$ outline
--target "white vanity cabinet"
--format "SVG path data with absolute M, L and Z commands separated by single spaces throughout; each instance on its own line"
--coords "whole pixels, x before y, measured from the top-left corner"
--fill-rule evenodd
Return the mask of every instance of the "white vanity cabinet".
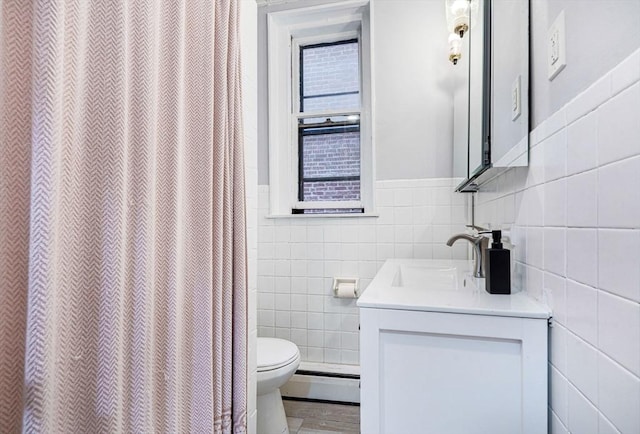
M 401 266 L 407 267 L 403 275 L 408 276 L 426 269 L 428 274 L 434 271 L 434 261 L 396 261 L 387 261 L 359 301 L 361 329 L 361 430 L 362 434 L 395 433 L 422 434 L 542 434 L 547 432 L 547 341 L 549 310 L 523 294 L 491 295 L 474 286 L 474 279 L 466 275 L 467 261 L 436 262 L 444 268 L 453 269 L 452 288 L 432 290 L 427 285 L 421 289 L 409 281 L 402 285 Z

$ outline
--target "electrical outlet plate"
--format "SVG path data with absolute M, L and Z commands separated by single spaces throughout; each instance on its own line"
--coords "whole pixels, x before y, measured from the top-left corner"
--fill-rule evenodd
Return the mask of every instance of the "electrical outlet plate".
M 549 80 L 553 80 L 566 66 L 566 43 L 565 20 L 564 10 L 561 12 L 548 30 L 548 76 Z

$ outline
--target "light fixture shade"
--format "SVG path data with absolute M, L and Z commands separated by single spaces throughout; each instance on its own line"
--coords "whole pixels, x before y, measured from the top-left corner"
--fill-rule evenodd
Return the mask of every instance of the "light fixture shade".
M 449 59 L 455 66 L 461 57 L 462 45 L 462 39 L 458 33 L 451 33 L 448 40 L 449 48 Z
M 471 4 L 470 0 L 446 0 L 446 14 L 448 30 L 453 33 L 457 34 L 462 38 L 464 34 L 469 28 Z

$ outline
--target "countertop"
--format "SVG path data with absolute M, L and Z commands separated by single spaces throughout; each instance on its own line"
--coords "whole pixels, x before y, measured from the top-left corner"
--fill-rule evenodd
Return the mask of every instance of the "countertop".
M 549 307 L 537 301 L 525 293 L 519 292 L 506 295 L 489 294 L 484 289 L 484 280 L 472 277 L 473 261 L 453 260 L 389 259 L 383 265 L 357 302 L 357 307 L 366 308 L 390 309 L 497 316 L 547 319 L 552 316 Z

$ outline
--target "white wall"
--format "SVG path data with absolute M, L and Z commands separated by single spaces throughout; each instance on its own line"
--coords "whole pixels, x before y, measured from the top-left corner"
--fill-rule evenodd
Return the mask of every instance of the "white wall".
M 532 93 L 535 97 L 532 103 L 532 127 L 537 126 L 625 58 L 640 44 L 640 1 L 636 0 L 531 0 L 532 59 L 537 60 L 532 63 Z M 546 31 L 563 9 L 565 11 L 567 40 L 567 68 L 550 83 L 547 77 L 547 44 Z
M 426 0 L 373 0 L 372 5 L 373 17 L 374 120 L 377 180 L 453 177 L 453 78 L 450 73 L 455 67 L 448 60 L 448 35 L 446 25 L 444 1 Z
M 476 195 L 476 223 L 496 227 L 510 227 L 516 265 L 514 284 L 550 304 L 553 310 L 550 349 L 550 433 L 640 433 L 640 254 L 640 37 L 640 2 L 604 1 L 549 1 L 532 1 L 533 30 L 532 37 L 534 86 L 531 98 L 538 124 L 530 135 L 530 167 L 514 169 L 502 175 Z M 546 51 L 539 50 L 546 40 L 546 25 L 554 19 L 560 7 L 565 7 L 568 41 L 568 66 L 552 83 L 546 82 Z M 625 32 L 613 28 L 613 15 Z M 636 22 L 637 28 L 629 29 L 627 24 Z
M 374 122 L 375 162 L 378 180 L 401 179 L 439 178 L 452 176 L 453 98 L 452 90 L 453 80 L 450 74 L 452 66 L 448 61 L 447 34 L 443 0 L 371 0 L 372 16 Z M 258 20 L 259 44 L 259 184 L 268 185 L 268 127 L 266 17 L 267 12 L 333 2 L 328 0 L 306 0 L 280 3 L 259 7 Z

